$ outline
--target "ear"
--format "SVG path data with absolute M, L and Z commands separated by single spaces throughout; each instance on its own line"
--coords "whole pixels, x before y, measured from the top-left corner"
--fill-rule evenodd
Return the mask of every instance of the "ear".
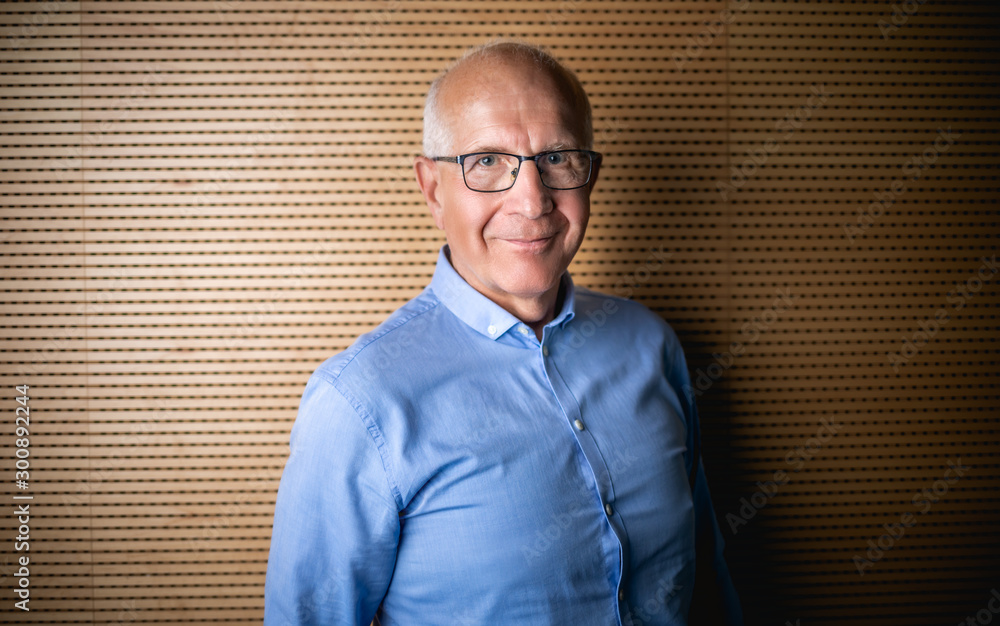
M 440 229 L 444 230 L 443 208 L 440 196 L 441 185 L 440 172 L 436 162 L 425 156 L 417 156 L 414 162 L 414 170 L 417 183 L 424 197 L 436 225 Z

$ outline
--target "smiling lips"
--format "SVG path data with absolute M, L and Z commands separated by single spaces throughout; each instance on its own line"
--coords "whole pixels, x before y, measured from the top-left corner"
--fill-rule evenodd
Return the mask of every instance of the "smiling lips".
M 544 247 L 554 239 L 555 234 L 541 237 L 500 237 L 501 240 L 527 250 L 538 250 Z
M 553 238 L 559 233 L 556 229 L 550 232 L 543 232 L 533 233 L 529 232 L 521 233 L 517 233 L 509 235 L 499 235 L 495 238 L 506 241 L 518 243 L 531 243 L 549 240 Z

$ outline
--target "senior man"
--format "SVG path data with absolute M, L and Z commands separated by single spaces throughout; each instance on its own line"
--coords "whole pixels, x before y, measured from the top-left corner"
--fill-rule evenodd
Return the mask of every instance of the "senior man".
M 381 625 L 687 625 L 693 592 L 713 591 L 730 624 L 740 623 L 740 609 L 721 554 L 721 539 L 698 454 L 698 425 L 681 345 L 667 324 L 641 305 L 574 286 L 566 270 L 583 238 L 602 157 L 592 150 L 591 106 L 577 78 L 539 48 L 520 43 L 495 42 L 469 52 L 432 84 L 424 111 L 424 155 L 415 161 L 415 176 L 437 226 L 447 235 L 431 283 L 423 292 L 314 373 L 304 393 L 278 495 L 265 592 L 265 624 Z M 708 566 L 707 583 L 695 584 L 696 543 Z

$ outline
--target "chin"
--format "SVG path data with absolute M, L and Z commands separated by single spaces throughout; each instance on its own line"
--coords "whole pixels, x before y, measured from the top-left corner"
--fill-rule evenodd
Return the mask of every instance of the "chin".
M 509 267 L 504 273 L 500 281 L 500 286 L 503 291 L 525 297 L 529 297 L 542 294 L 557 286 L 564 270 L 552 267 L 523 267 L 523 263 L 521 268 Z

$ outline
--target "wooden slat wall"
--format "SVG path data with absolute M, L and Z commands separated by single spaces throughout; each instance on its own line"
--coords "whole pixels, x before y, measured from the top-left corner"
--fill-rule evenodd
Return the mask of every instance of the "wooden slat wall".
M 740 514 L 740 500 L 779 470 L 801 467 L 766 507 L 739 528 L 732 542 L 745 600 L 758 623 L 954 624 L 985 610 L 1000 573 L 997 443 L 998 393 L 996 268 L 975 295 L 948 297 L 957 284 L 976 280 L 984 257 L 995 258 L 998 232 L 997 201 L 998 6 L 986 2 L 868 3 L 756 3 L 730 27 L 725 52 L 729 164 L 744 164 L 745 154 L 775 135 L 775 119 L 802 117 L 801 125 L 729 199 L 722 213 L 728 259 L 721 270 L 730 287 L 727 313 L 735 325 L 769 307 L 773 285 L 800 295 L 721 382 L 726 391 L 708 395 L 705 410 L 718 425 L 706 448 L 727 461 L 717 497 L 722 511 Z M 823 415 L 843 426 L 820 449 L 795 451 L 817 433 Z M 901 352 L 906 339 L 927 343 L 895 371 L 886 354 Z M 938 482 L 956 459 L 971 468 L 953 485 Z M 822 85 L 830 98 L 810 110 L 810 86 Z M 912 524 L 899 539 L 881 536 L 899 522 Z M 945 324 L 934 321 L 938 309 L 950 316 Z M 711 347 L 720 338 L 698 334 Z M 883 545 L 869 554 L 868 540 Z M 929 327 L 929 340 L 916 335 Z
M 643 300 L 676 326 L 687 348 L 702 409 L 706 460 L 736 579 L 750 624 L 943 624 L 983 615 L 998 580 L 998 278 L 987 263 L 997 253 L 999 9 L 992 0 L 952 2 L 600 1 L 344 1 L 52 2 L 2 4 L 3 376 L 9 425 L 2 428 L 4 497 L 31 494 L 31 612 L 14 610 L 15 546 L 4 540 L 4 623 L 259 624 L 273 501 L 299 396 L 309 371 L 418 292 L 428 280 L 442 238 L 426 215 L 409 166 L 419 152 L 422 98 L 433 75 L 466 47 L 500 34 L 545 44 L 579 73 L 594 101 L 597 148 L 607 153 L 587 242 L 572 268 L 578 282 Z M 30 490 L 14 489 L 13 387 L 31 385 Z M 907 512 L 916 521 L 860 574 L 856 560 Z M 969 468 L 955 484 L 936 483 L 957 458 Z M 788 476 L 772 498 L 757 492 L 780 469 Z M 9 539 L 17 525 L 8 514 L 2 534 Z M 936 503 L 918 494 L 939 486 Z

